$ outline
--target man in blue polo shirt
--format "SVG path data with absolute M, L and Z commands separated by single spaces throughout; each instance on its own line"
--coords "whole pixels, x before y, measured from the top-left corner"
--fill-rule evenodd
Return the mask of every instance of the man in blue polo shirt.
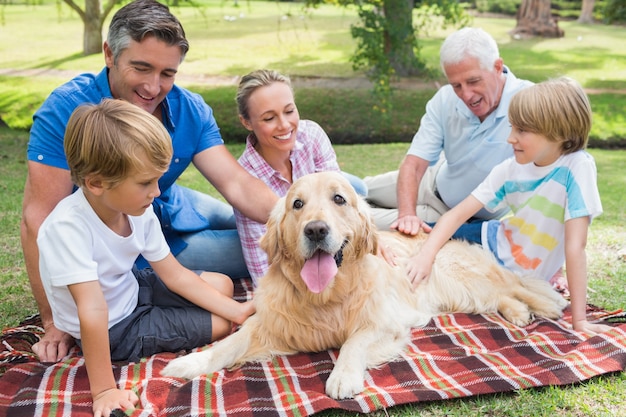
M 175 75 L 189 48 L 182 25 L 166 6 L 154 0 L 137 0 L 121 8 L 112 19 L 106 41 L 103 46 L 106 66 L 98 75 L 83 74 L 54 90 L 35 114 L 28 149 L 28 176 L 25 184 L 21 233 L 25 262 L 31 285 L 45 329 L 45 336 L 32 348 L 42 362 L 54 362 L 64 358 L 73 342 L 70 336 L 56 329 L 40 278 L 36 240 L 40 225 L 60 200 L 74 191 L 63 149 L 65 127 L 73 110 L 82 103 L 98 103 L 105 98 L 123 99 L 141 107 L 161 120 L 171 136 L 174 152 L 170 167 L 158 182 L 162 195 L 153 202 L 172 252 L 182 264 L 191 269 L 221 272 L 233 278 L 248 276 L 235 223 L 232 207 L 205 194 L 179 186 L 175 182 L 192 162 L 208 181 L 234 206 L 251 218 L 264 223 L 277 199 L 276 195 L 261 181 L 248 174 L 237 162 L 225 147 L 212 111 L 199 95 L 174 85 Z

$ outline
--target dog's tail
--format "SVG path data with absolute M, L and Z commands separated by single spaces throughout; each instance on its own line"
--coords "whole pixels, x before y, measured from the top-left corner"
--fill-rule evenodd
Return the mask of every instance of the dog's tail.
M 539 316 L 556 319 L 562 316 L 563 310 L 568 304 L 567 300 L 551 286 L 549 282 L 543 280 L 531 275 L 520 277 L 523 287 L 515 297 L 527 304 L 532 313 Z

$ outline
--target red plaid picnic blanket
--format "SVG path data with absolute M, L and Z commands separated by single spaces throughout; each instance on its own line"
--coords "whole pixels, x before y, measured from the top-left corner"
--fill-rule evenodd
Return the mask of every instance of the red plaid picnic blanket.
M 626 324 L 616 324 L 609 332 L 588 339 L 573 331 L 565 320 L 550 320 L 541 318 L 525 328 L 515 326 L 496 315 L 445 314 L 434 319 L 425 327 L 413 330 L 411 343 L 400 359 L 366 372 L 366 390 L 354 399 L 337 401 L 325 395 L 324 386 L 338 354 L 337 350 L 277 357 L 268 363 L 251 363 L 233 371 L 222 371 L 203 377 L 187 380 L 160 376 L 160 371 L 178 354 L 164 353 L 145 358 L 138 363 L 116 363 L 114 369 L 119 386 L 136 391 L 140 399 L 136 409 L 126 414 L 137 417 L 156 416 L 178 417 L 189 416 L 305 416 L 329 409 L 341 409 L 365 413 L 401 404 L 447 399 L 551 385 L 571 384 L 610 372 L 623 371 L 626 365 Z M 29 347 L 42 330 L 32 325 L 3 332 L 4 356 L 5 362 L 0 369 L 6 371 L 0 378 L 0 416 L 90 416 L 92 404 L 84 360 L 76 351 L 65 361 L 50 366 L 39 363 L 28 350 L 19 355 L 16 348 L 8 349 L 11 340 L 20 340 Z M 621 311 L 611 313 L 589 306 L 591 319 L 623 318 Z M 244 281 L 238 288 L 238 297 L 242 299 L 251 297 L 250 282 Z M 31 338 L 18 337 L 16 331 Z

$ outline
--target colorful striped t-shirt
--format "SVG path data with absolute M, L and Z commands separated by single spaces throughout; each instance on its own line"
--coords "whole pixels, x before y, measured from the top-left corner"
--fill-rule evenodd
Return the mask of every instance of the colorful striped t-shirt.
M 502 219 L 496 233 L 496 247 L 488 247 L 506 267 L 521 275 L 531 274 L 548 281 L 565 263 L 565 222 L 570 219 L 589 216 L 590 220 L 602 213 L 602 207 L 597 185 L 597 172 L 593 157 L 585 151 L 578 151 L 561 157 L 549 166 L 539 167 L 532 163 L 521 165 L 511 158 L 496 166 L 485 180 L 472 193 L 488 210 L 495 211 L 505 206 L 511 209 L 512 215 Z M 493 239 L 483 239 L 483 244 L 491 246 Z

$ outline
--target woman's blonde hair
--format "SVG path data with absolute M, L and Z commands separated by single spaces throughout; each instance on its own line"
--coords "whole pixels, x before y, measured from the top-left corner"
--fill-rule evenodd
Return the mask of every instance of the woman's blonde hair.
M 251 95 L 257 88 L 267 86 L 277 82 L 281 82 L 292 88 L 290 78 L 274 70 L 260 69 L 252 72 L 242 77 L 239 83 L 236 98 L 238 109 L 238 113 L 246 120 L 250 120 L 248 102 Z
M 568 154 L 586 148 L 592 123 L 592 111 L 588 97 L 579 83 L 568 77 L 560 77 L 536 84 L 515 94 L 510 103 L 508 112 L 510 124 L 520 129 L 543 135 L 550 141 L 560 142 L 562 154 Z
M 112 189 L 132 173 L 148 168 L 142 163 L 144 154 L 151 167 L 162 172 L 167 171 L 173 154 L 171 139 L 167 131 L 158 119 L 144 110 L 123 100 L 105 99 L 99 105 L 87 104 L 77 107 L 71 115 L 65 132 L 64 147 L 73 182 L 79 186 L 84 186 L 86 176 L 97 175 Z

